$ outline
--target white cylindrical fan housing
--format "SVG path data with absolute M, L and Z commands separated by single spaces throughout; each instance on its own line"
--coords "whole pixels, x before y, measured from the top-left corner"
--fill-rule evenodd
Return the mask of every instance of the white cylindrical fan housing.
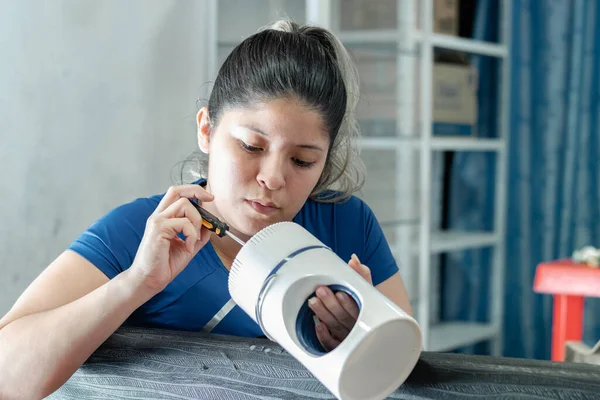
M 300 225 L 292 222 L 281 222 L 265 228 L 252 237 L 242 248 L 232 266 L 229 279 L 229 289 L 233 300 L 252 318 L 258 323 L 269 338 L 279 344 L 300 362 L 339 399 L 383 399 L 400 386 L 412 371 L 421 353 L 422 343 L 421 331 L 415 320 L 370 284 L 320 241 Z M 316 335 L 312 311 L 308 307 L 308 299 L 314 296 L 315 290 L 324 284 L 335 291 L 343 290 L 354 298 L 360 309 L 359 317 L 352 330 L 337 348 L 327 353 L 319 344 Z

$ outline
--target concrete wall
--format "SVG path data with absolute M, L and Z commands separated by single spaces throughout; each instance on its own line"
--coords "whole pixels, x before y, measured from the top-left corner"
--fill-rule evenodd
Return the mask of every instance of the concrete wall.
M 87 226 L 114 206 L 137 197 L 162 192 L 170 185 L 172 168 L 196 148 L 195 127 L 196 101 L 210 78 L 207 74 L 206 55 L 208 43 L 206 22 L 209 18 L 204 1 L 121 0 L 5 0 L 0 8 L 0 190 L 2 202 L 0 212 L 0 315 L 4 314 L 30 282 Z

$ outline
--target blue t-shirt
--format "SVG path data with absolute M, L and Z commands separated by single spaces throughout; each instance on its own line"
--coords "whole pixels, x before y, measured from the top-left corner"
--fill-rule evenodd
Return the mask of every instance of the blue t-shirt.
M 228 272 L 209 241 L 177 277 L 160 292 L 136 310 L 124 324 L 182 330 L 199 331 L 231 298 L 228 289 Z M 370 269 L 374 285 L 380 284 L 399 270 L 379 224 L 370 208 L 360 199 L 353 196 L 348 201 L 337 203 L 324 203 L 308 200 L 293 220 L 309 231 L 344 260 L 348 261 L 354 252 Z M 160 202 L 164 194 L 139 199 L 117 207 L 95 222 L 68 247 L 92 263 L 111 279 L 129 267 L 133 261 L 145 230 L 146 221 Z M 263 336 L 262 329 L 240 308 L 236 305 L 218 324 L 211 332 L 215 333 L 249 337 Z

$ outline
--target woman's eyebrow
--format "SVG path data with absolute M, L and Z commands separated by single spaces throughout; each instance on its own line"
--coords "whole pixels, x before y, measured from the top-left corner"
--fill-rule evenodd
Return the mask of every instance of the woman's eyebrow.
M 252 125 L 244 124 L 240 124 L 239 127 L 256 132 L 262 135 L 269 137 L 269 135 L 260 129 Z M 294 146 L 302 148 L 315 150 L 323 152 L 324 150 L 323 148 L 317 145 L 311 144 L 299 144 Z
M 303 144 L 295 146 L 297 147 L 309 149 L 311 149 L 319 151 L 324 151 L 320 146 L 308 144 Z
M 263 131 L 252 125 L 241 124 L 237 126 L 256 132 L 265 136 L 269 136 L 268 134 Z

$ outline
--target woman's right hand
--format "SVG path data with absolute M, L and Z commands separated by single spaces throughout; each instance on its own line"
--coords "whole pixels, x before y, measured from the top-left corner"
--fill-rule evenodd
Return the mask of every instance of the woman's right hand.
M 192 184 L 170 187 L 153 213 L 147 220 L 145 231 L 133 263 L 130 269 L 134 272 L 140 283 L 157 293 L 164 289 L 186 266 L 204 245 L 209 241 L 211 233 L 208 229 L 202 226 L 202 218 L 199 213 L 190 202 L 189 199 L 197 199 L 199 203 L 212 201 L 214 196 L 199 185 Z M 178 236 L 181 232 L 186 237 L 185 241 Z

